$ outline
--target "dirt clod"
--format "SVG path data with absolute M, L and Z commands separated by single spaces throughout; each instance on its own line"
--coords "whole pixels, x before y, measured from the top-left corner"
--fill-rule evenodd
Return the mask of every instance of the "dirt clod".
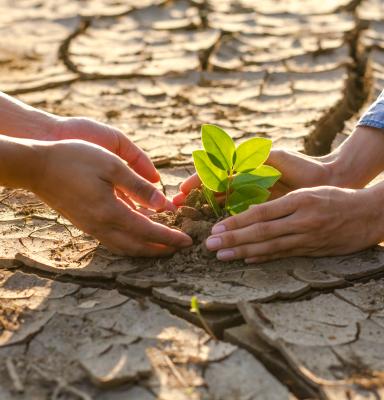
M 198 210 L 195 208 L 187 206 L 180 206 L 176 213 L 176 216 L 178 219 L 183 218 L 188 218 L 194 221 L 198 221 L 203 219 L 204 217 L 202 213 Z
M 189 218 L 184 218 L 182 223 L 181 225 L 181 229 L 195 240 L 195 241 L 202 242 L 209 236 L 213 223 L 208 221 L 195 221 Z
M 206 202 L 203 194 L 201 190 L 197 188 L 192 190 L 191 191 L 188 195 L 185 200 L 185 206 L 191 207 L 196 209 L 200 209 Z
M 176 214 L 171 211 L 165 211 L 163 212 L 154 214 L 150 216 L 150 219 L 155 222 L 165 225 L 169 227 L 176 227 Z

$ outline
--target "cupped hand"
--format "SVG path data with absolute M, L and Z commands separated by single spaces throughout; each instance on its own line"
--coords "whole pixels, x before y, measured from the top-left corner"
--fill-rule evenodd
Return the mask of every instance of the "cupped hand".
M 325 185 L 332 185 L 332 163 L 330 157 L 326 158 L 320 158 L 310 157 L 300 153 L 277 149 L 272 150 L 266 164 L 275 167 L 283 174 L 279 181 L 275 184 L 271 190 L 271 199 L 280 197 L 294 190 L 305 187 L 309 187 Z M 186 197 L 191 190 L 201 185 L 201 182 L 196 173 L 185 180 L 180 186 L 180 192 L 173 199 L 174 204 L 178 206 L 183 204 Z
M 382 200 L 383 186 L 378 196 L 376 188 L 354 190 L 325 186 L 321 187 L 301 189 L 290 193 L 282 197 L 260 205 L 252 206 L 246 211 L 221 221 L 212 228 L 212 235 L 206 240 L 207 248 L 212 251 L 217 251 L 217 258 L 224 261 L 243 259 L 248 263 L 258 263 L 276 259 L 294 256 L 319 256 L 347 254 L 367 248 L 384 240 L 384 232 L 383 225 L 384 214 L 380 205 Z
M 55 140 L 61 140 L 74 139 L 83 140 L 100 146 L 119 156 L 119 157 L 127 162 L 130 167 L 140 175 L 151 182 L 159 182 L 160 176 L 149 157 L 125 135 L 119 130 L 111 126 L 83 117 L 58 117 L 54 125 L 52 137 Z
M 161 256 L 173 253 L 177 248 L 189 246 L 192 242 L 188 235 L 153 222 L 134 209 L 134 201 L 147 208 L 160 211 L 164 209 L 174 207 L 165 197 L 163 193 L 158 190 L 149 182 L 127 166 L 125 162 L 116 155 L 102 147 L 86 142 L 78 140 L 64 140 L 55 142 L 42 142 L 38 146 L 44 159 L 42 172 L 38 180 L 31 185 L 30 189 L 50 206 L 62 214 L 76 226 L 85 232 L 95 237 L 114 252 L 134 256 Z M 118 197 L 116 192 L 121 193 Z

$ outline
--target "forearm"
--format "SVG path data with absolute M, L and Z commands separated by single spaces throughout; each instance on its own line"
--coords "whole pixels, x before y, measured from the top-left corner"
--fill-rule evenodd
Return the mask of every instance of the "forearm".
M 384 170 L 384 129 L 379 129 L 366 126 L 358 126 L 350 137 L 333 152 L 329 155 L 321 158 L 331 171 L 329 185 L 352 188 L 362 188 L 381 172 Z
M 384 200 L 384 181 L 383 181 L 362 190 L 364 197 L 361 202 L 362 203 L 360 209 L 371 213 L 372 215 L 371 221 L 365 224 L 368 232 L 372 231 L 372 234 L 375 235 L 374 243 L 379 243 L 384 242 L 384 211 L 383 206 Z
M 54 127 L 58 117 L 27 105 L 20 101 L 0 92 L 0 134 L 13 137 L 40 140 L 54 140 Z
M 5 186 L 13 188 L 23 188 L 33 190 L 36 183 L 43 170 L 44 164 L 44 150 L 45 146 L 42 142 L 31 140 L 10 138 L 0 134 L 0 186 Z

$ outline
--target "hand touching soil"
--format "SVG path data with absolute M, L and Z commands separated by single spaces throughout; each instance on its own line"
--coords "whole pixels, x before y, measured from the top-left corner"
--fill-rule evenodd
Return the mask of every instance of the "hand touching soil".
M 160 256 L 169 254 L 180 248 L 192 245 L 192 240 L 188 235 L 154 222 L 137 211 L 135 203 L 148 209 L 158 211 L 176 208 L 152 183 L 159 181 L 159 175 L 150 159 L 119 130 L 86 118 L 64 118 L 38 110 L 8 96 L 0 93 L 1 134 L 0 139 L 0 185 L 31 190 L 41 197 L 46 203 L 69 219 L 76 226 L 95 237 L 112 250 L 118 253 L 134 256 Z
M 206 243 L 208 249 L 217 251 L 217 258 L 224 261 L 243 259 L 248 263 L 256 263 L 293 256 L 318 256 L 347 254 L 364 249 L 377 243 L 384 239 L 384 216 L 381 209 L 384 191 L 384 183 L 371 188 L 358 190 L 346 189 L 326 186 L 294 191 L 285 196 L 257 206 L 253 206 L 243 213 L 230 217 L 214 226 L 212 230 L 213 235 L 208 238 Z
M 191 239 L 183 233 L 153 222 L 146 217 L 129 206 L 116 195 L 116 189 L 126 197 L 147 208 L 155 210 L 163 210 L 169 208 L 169 203 L 165 196 L 150 183 L 132 170 L 117 156 L 102 147 L 78 140 L 67 140 L 56 142 L 41 142 L 37 147 L 44 160 L 42 173 L 36 181 L 30 187 L 40 198 L 71 221 L 76 226 L 97 238 L 114 252 L 134 256 L 160 256 L 172 253 L 176 248 L 191 245 Z
M 272 190 L 271 201 L 251 208 L 243 213 L 226 219 L 215 225 L 206 243 L 208 250 L 217 251 L 217 258 L 224 261 L 244 258 L 246 262 L 260 262 L 292 256 L 317 256 L 345 254 L 360 250 L 378 243 L 384 239 L 384 216 L 381 203 L 384 195 L 384 182 L 368 189 L 361 189 L 384 169 L 384 135 L 382 130 L 368 127 L 357 127 L 351 137 L 332 153 L 324 157 L 310 157 L 303 154 L 274 149 L 266 163 L 273 166 L 282 172 L 282 177 Z M 181 184 L 181 192 L 173 199 L 176 205 L 181 204 L 192 189 L 200 185 L 198 175 L 194 175 Z

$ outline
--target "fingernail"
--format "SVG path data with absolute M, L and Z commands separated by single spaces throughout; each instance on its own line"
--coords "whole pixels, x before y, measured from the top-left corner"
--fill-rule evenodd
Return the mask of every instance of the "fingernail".
M 206 240 L 206 245 L 209 250 L 215 250 L 219 248 L 222 244 L 222 239 L 217 237 L 211 237 Z
M 218 234 L 222 233 L 226 231 L 226 229 L 225 225 L 221 224 L 220 224 L 213 226 L 212 230 L 212 234 Z
M 154 191 L 151 197 L 150 202 L 151 207 L 153 207 L 153 209 L 158 210 L 164 209 L 167 203 L 167 199 L 165 198 L 164 194 L 158 191 Z
M 222 261 L 225 261 L 233 259 L 235 256 L 235 252 L 232 250 L 227 249 L 223 250 L 219 250 L 217 253 L 217 258 Z

